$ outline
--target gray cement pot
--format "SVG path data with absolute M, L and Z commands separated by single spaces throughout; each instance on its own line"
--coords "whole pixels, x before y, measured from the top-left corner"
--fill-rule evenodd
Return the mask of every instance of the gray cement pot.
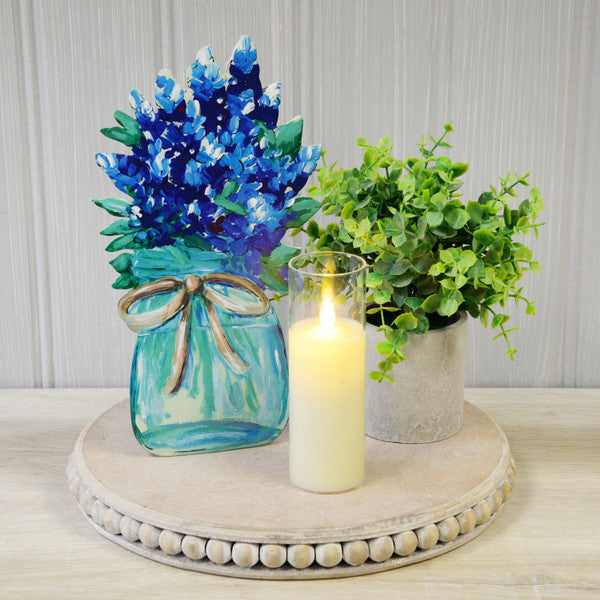
M 445 328 L 430 331 L 422 335 L 409 334 L 409 341 L 404 350 L 407 359 L 395 366 L 392 373 L 395 383 L 384 382 L 379 383 L 367 378 L 366 397 L 366 433 L 371 437 L 386 441 L 410 443 L 432 442 L 450 437 L 461 430 L 463 418 L 464 389 L 468 316 L 461 313 L 459 320 Z M 376 344 L 386 338 L 373 325 L 367 325 L 367 373 L 376 369 L 383 356 L 375 350 Z

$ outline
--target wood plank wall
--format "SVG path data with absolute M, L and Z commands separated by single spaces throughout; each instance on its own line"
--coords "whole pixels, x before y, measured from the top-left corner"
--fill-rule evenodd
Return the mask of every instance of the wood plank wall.
M 128 109 L 127 96 L 133 86 L 151 95 L 157 70 L 168 65 L 182 80 L 198 49 L 210 43 L 219 63 L 225 63 L 241 33 L 250 34 L 258 49 L 263 82 L 283 81 L 282 122 L 300 113 L 305 119 L 305 143 L 321 143 L 330 159 L 349 166 L 359 158 L 353 140 L 360 135 L 372 141 L 388 133 L 401 155 L 411 151 L 423 132 L 439 133 L 447 120 L 454 119 L 453 158 L 472 164 L 464 189 L 467 197 L 475 196 L 506 170 L 528 171 L 546 199 L 545 226 L 538 242 L 532 241 L 543 272 L 525 279 L 524 286 L 539 308 L 535 318 L 516 310 L 513 319 L 523 325 L 513 338 L 519 352 L 515 364 L 504 358 L 504 346 L 476 322 L 470 324 L 467 386 L 600 386 L 600 321 L 595 303 L 600 296 L 600 205 L 597 188 L 600 157 L 600 5 L 598 0 L 463 0 L 451 1 L 387 0 L 157 1 L 137 0 L 5 0 L 0 3 L 0 80 L 2 87 L 0 142 L 0 387 L 126 386 L 135 337 L 117 317 L 115 305 L 121 294 L 110 287 L 113 275 L 99 230 L 111 220 L 91 203 L 91 198 L 114 195 L 114 189 L 94 161 L 95 151 L 114 151 L 120 146 L 101 136 L 98 129 L 111 124 L 114 109 Z

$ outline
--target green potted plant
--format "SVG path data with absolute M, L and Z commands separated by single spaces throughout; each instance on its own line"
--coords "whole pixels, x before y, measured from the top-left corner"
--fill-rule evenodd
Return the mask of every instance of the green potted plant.
M 371 371 L 367 392 L 367 434 L 390 441 L 418 442 L 433 441 L 454 435 L 462 425 L 467 315 L 479 319 L 484 326 L 490 325 L 506 343 L 506 355 L 513 361 L 516 350 L 510 343 L 509 317 L 503 310 L 507 302 L 524 303 L 526 314 L 534 314 L 536 306 L 525 297 L 519 282 L 525 272 L 540 270 L 531 250 L 516 238 L 531 231 L 538 236 L 537 216 L 544 203 L 536 186 L 516 206 L 510 204 L 528 184 L 528 175 L 509 174 L 473 201 L 463 201 L 459 192 L 469 165 L 452 161 L 442 153 L 450 147 L 445 138 L 453 126 L 448 122 L 440 139 L 422 137 L 417 157 L 395 158 L 387 136 L 371 147 L 363 137 L 356 140 L 364 152 L 362 165 L 348 170 L 326 165 L 318 171 L 319 186 L 310 187 L 309 194 L 322 200 L 322 213 L 337 218 L 323 228 L 314 220 L 294 232 L 307 231 L 311 248 L 357 253 L 366 259 L 371 269 L 367 279 L 371 349 L 366 360 Z

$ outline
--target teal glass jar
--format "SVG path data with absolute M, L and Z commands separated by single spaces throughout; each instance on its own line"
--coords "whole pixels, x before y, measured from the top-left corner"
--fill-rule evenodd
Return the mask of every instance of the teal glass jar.
M 138 336 L 133 359 L 130 383 L 131 420 L 134 434 L 139 443 L 155 454 L 164 456 L 227 450 L 268 444 L 279 435 L 288 420 L 288 369 L 284 342 L 278 317 L 264 296 L 263 307 L 247 287 L 252 285 L 245 277 L 239 258 L 219 253 L 189 249 L 186 261 L 169 259 L 168 253 L 137 252 L 131 268 L 137 280 L 152 293 L 138 293 L 126 309 L 127 317 L 138 322 Z M 246 289 L 230 281 L 224 283 L 216 273 L 243 277 L 247 284 Z M 153 316 L 161 312 L 169 318 L 157 325 Z M 169 316 L 180 304 L 185 306 Z

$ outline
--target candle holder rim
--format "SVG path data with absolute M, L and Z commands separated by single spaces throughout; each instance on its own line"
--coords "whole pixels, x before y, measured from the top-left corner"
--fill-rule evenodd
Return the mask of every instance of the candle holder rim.
M 306 252 L 298 255 L 288 261 L 288 268 L 293 271 L 302 275 L 312 277 L 346 277 L 353 274 L 359 273 L 369 267 L 368 264 L 362 256 L 345 252 L 335 251 L 316 251 L 314 252 Z M 336 256 L 343 256 L 350 257 L 357 260 L 359 264 L 356 268 L 338 273 L 319 273 L 306 270 L 296 267 L 293 263 L 300 259 L 305 258 L 308 256 L 327 256 L 325 255 Z

